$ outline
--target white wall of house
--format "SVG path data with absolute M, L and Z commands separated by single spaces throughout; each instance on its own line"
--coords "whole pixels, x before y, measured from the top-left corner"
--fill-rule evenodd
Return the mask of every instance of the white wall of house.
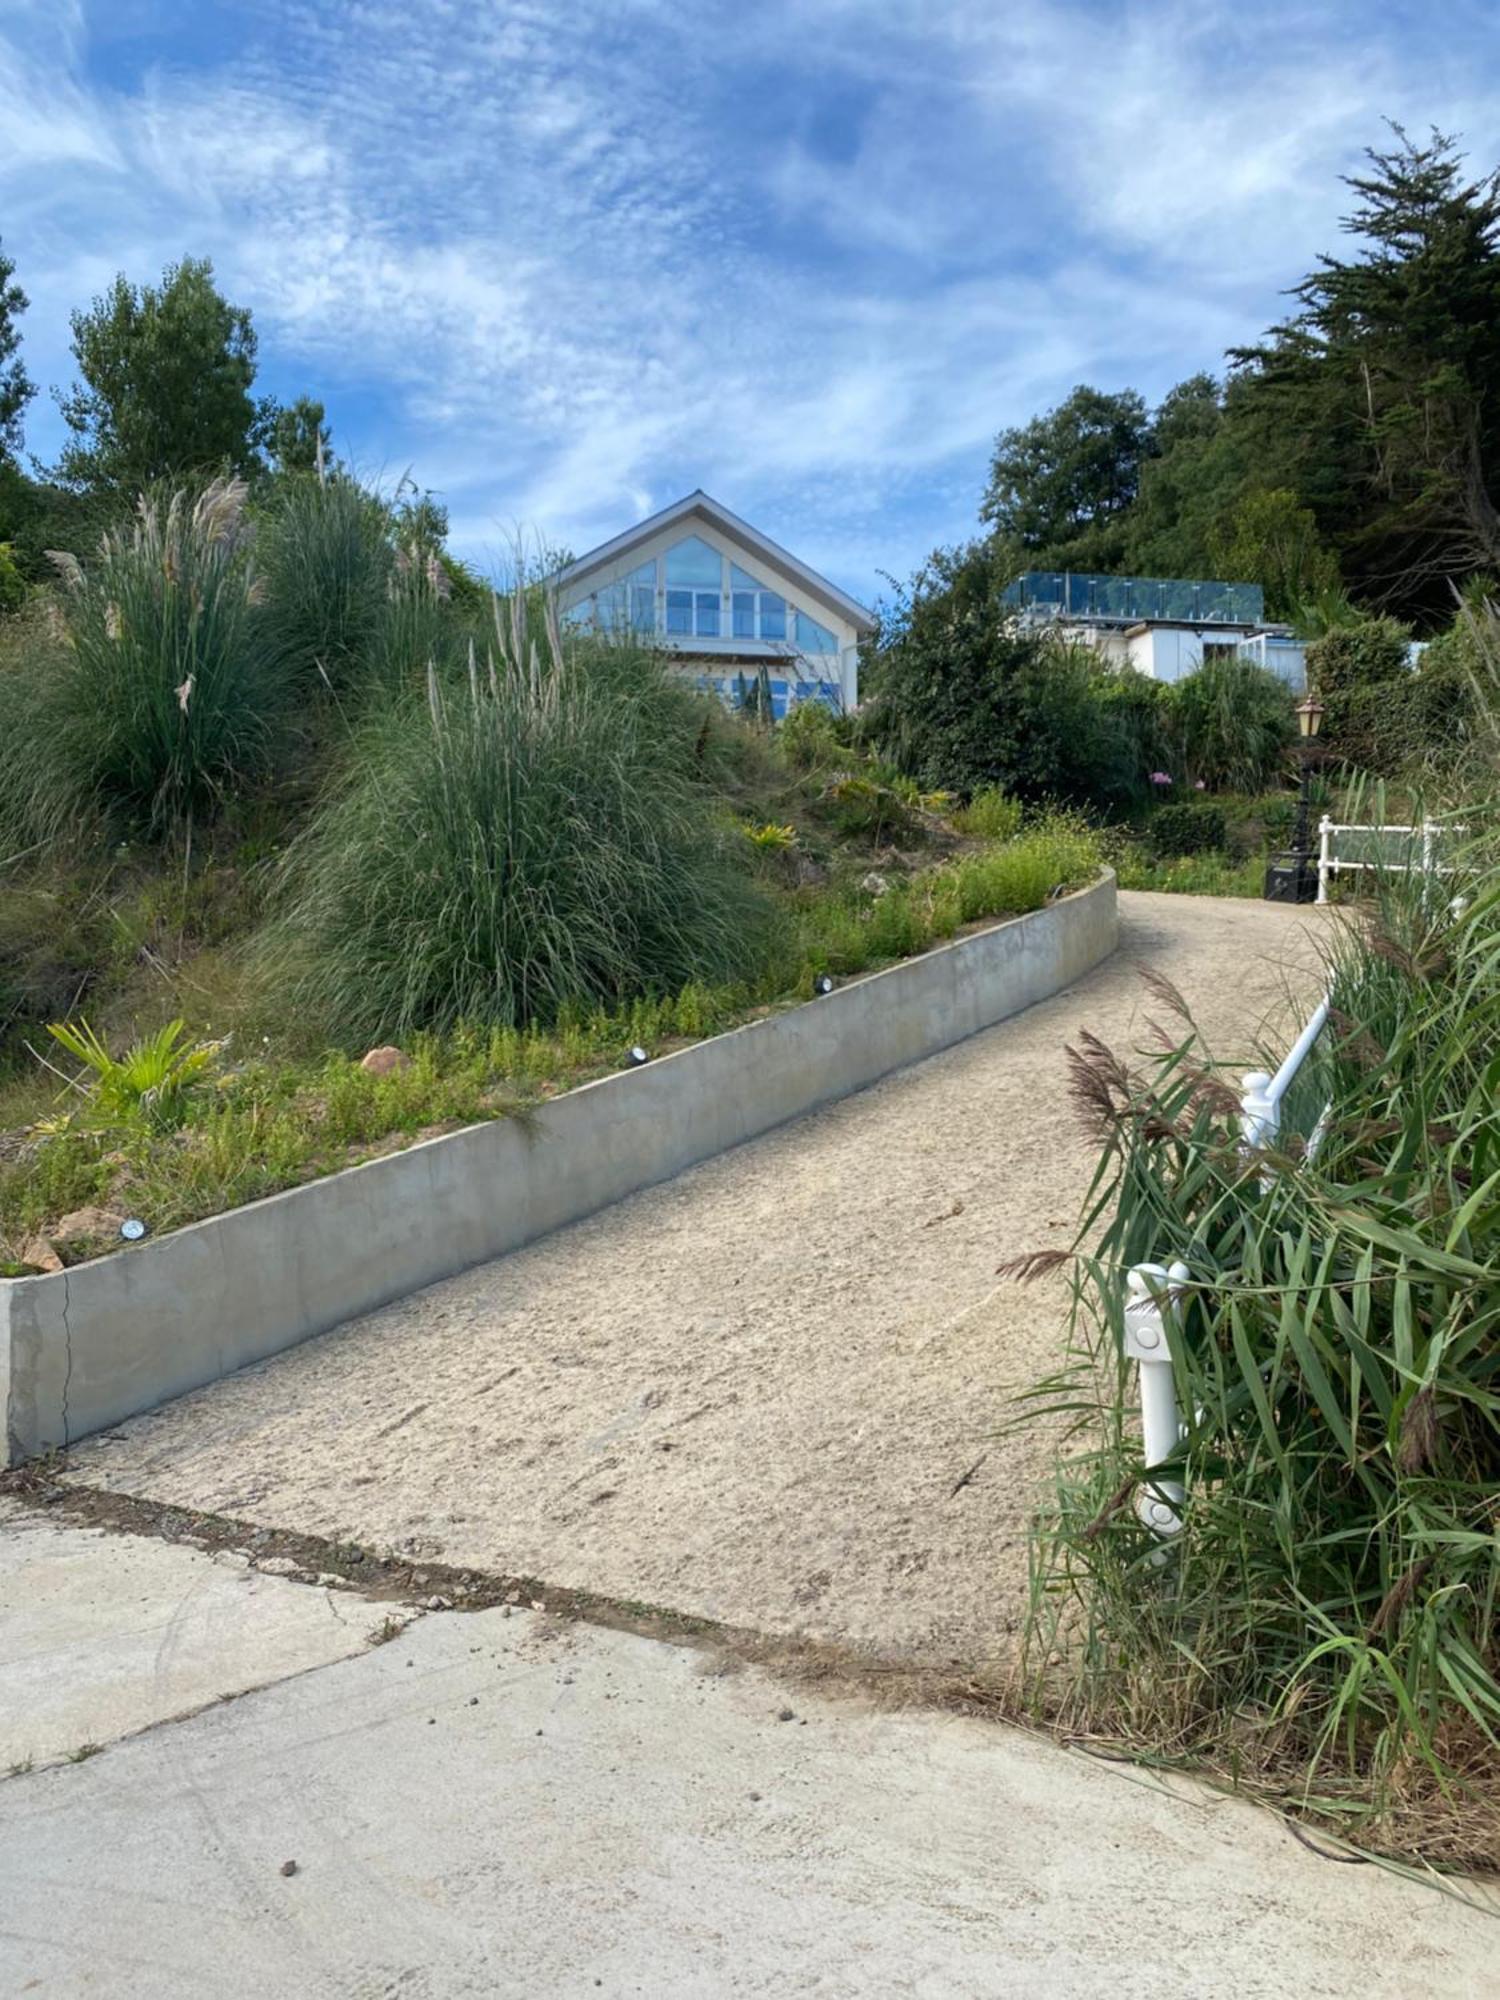
M 1158 625 L 1134 630 L 1128 636 L 1128 656 L 1131 664 L 1150 677 L 1165 682 L 1176 682 L 1197 671 L 1205 659 L 1221 649 L 1220 656 L 1235 654 L 1242 648 L 1246 633 L 1223 625 L 1201 628 Z
M 1113 667 L 1131 667 L 1150 678 L 1175 683 L 1198 670 L 1214 648 L 1227 648 L 1274 672 L 1299 693 L 1306 687 L 1305 649 L 1302 642 L 1284 633 L 1218 624 L 1197 627 L 1159 623 L 1135 626 L 1071 623 L 1061 627 L 1064 637 L 1090 646 Z
M 559 587 L 559 611 L 580 623 L 597 618 L 602 593 L 623 589 L 627 606 L 645 568 L 654 565 L 654 631 L 658 643 L 688 671 L 732 699 L 739 680 L 753 681 L 760 662 L 773 682 L 785 683 L 785 695 L 777 694 L 778 709 L 808 698 L 832 698 L 834 705 L 851 711 L 858 701 L 858 631 L 838 607 L 809 590 L 806 584 L 702 515 L 691 515 L 676 519 L 608 561 L 571 578 Z M 669 631 L 667 554 L 691 537 L 720 556 L 718 636 Z M 785 602 L 785 639 L 734 636 L 736 588 L 732 572 L 737 569 Z M 812 627 L 832 643 L 818 645 Z

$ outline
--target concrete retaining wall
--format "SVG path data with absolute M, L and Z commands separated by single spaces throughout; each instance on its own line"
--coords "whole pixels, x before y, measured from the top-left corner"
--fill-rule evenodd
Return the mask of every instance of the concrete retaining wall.
M 577 1090 L 544 1106 L 528 1124 L 503 1119 L 434 1139 L 59 1274 L 0 1281 L 0 1394 L 6 1414 L 7 1465 L 73 1441 L 463 1269 L 500 1255 L 987 1027 L 1068 986 L 1112 952 L 1118 935 L 1113 874 L 1092 887 L 1020 919 L 968 936 L 806 1004 Z

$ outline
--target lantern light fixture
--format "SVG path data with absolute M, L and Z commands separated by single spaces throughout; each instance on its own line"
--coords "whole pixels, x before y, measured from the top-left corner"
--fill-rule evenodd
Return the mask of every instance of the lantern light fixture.
M 1318 737 L 1326 708 L 1310 691 L 1295 710 L 1300 736 L 1309 740 Z

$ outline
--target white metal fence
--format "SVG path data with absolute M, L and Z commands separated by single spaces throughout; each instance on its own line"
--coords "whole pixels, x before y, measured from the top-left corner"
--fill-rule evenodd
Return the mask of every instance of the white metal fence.
M 1452 873 L 1451 867 L 1440 859 L 1443 839 L 1464 834 L 1467 828 L 1446 826 L 1427 818 L 1415 825 L 1338 823 L 1326 815 L 1320 818 L 1317 902 L 1325 905 L 1329 900 L 1329 888 L 1336 874 L 1417 870 L 1425 875 Z M 1340 853 L 1340 836 L 1352 837 L 1349 844 L 1363 849 L 1362 853 Z
M 1133 1266 L 1127 1274 L 1123 1319 L 1125 1355 L 1138 1365 L 1145 1481 L 1135 1503 L 1139 1519 L 1158 1537 L 1166 1540 L 1181 1529 L 1184 1489 L 1180 1481 L 1151 1473 L 1170 1459 L 1185 1434 L 1175 1386 L 1171 1346 L 1179 1331 L 1182 1299 L 1191 1282 L 1190 1267 L 1177 1261 L 1168 1267 L 1150 1263 Z M 1330 996 L 1324 996 L 1274 1075 L 1261 1070 L 1243 1076 L 1241 1104 L 1241 1145 L 1248 1155 L 1275 1143 L 1283 1128 L 1286 1099 L 1330 1019 Z M 1322 1140 L 1332 1108 L 1330 1101 L 1321 1108 L 1306 1141 L 1307 1156 L 1314 1156 Z M 1273 1168 L 1263 1167 L 1260 1184 L 1267 1187 Z

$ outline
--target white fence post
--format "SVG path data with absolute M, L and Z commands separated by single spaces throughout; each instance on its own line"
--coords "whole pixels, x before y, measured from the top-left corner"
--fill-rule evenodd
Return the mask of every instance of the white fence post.
M 1269 1095 L 1273 1080 L 1269 1072 L 1259 1071 L 1247 1074 L 1242 1078 L 1241 1117 L 1242 1149 L 1247 1153 L 1253 1153 L 1274 1144 L 1278 1135 L 1280 1119 L 1280 1103 Z M 1262 1168 L 1260 1182 L 1262 1190 L 1268 1190 L 1274 1182 L 1274 1171 L 1268 1166 Z
M 1167 1320 L 1176 1310 L 1182 1289 L 1191 1277 L 1186 1265 L 1176 1261 L 1168 1268 L 1148 1263 L 1132 1267 L 1127 1275 L 1127 1295 L 1123 1314 L 1125 1354 L 1138 1363 L 1142 1412 L 1144 1458 L 1149 1486 L 1137 1496 L 1136 1511 L 1144 1526 L 1164 1539 L 1181 1531 L 1184 1488 L 1179 1480 L 1149 1480 L 1152 1468 L 1165 1462 L 1177 1448 L 1183 1433 L 1176 1397 Z
M 1328 903 L 1328 888 L 1331 871 L 1332 821 L 1329 815 L 1323 814 L 1319 823 L 1319 849 L 1316 903 L 1321 905 Z
M 1242 1076 L 1241 1131 L 1246 1150 L 1254 1150 L 1274 1142 L 1279 1128 L 1279 1106 L 1268 1094 L 1273 1080 L 1269 1072 L 1257 1071 Z

